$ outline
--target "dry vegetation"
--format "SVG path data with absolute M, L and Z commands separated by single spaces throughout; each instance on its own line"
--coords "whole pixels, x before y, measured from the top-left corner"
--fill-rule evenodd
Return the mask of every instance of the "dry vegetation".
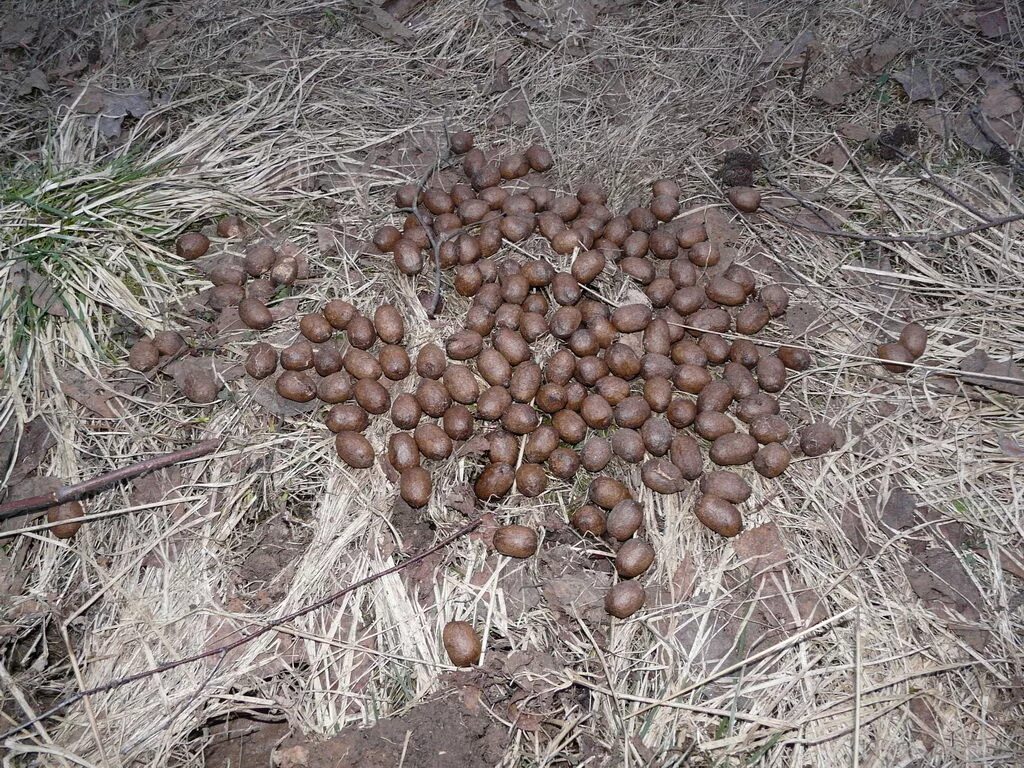
M 618 209 L 645 198 L 652 179 L 671 175 L 684 185 L 683 209 L 708 208 L 716 225 L 728 229 L 739 260 L 791 287 L 795 304 L 773 339 L 798 338 L 815 353 L 816 366 L 791 380 L 782 402 L 792 424 L 825 418 L 845 436 L 837 452 L 797 462 L 781 482 L 754 478 L 747 534 L 726 542 L 692 518 L 692 496 L 642 496 L 659 559 L 648 577 L 649 607 L 626 622 L 608 622 L 597 601 L 610 576 L 589 564 L 586 544 L 563 526 L 585 489 L 559 483 L 539 501 L 512 497 L 491 510 L 495 520 L 546 526 L 548 542 L 538 558 L 512 562 L 488 551 L 486 527 L 411 570 L 381 579 L 229 653 L 90 697 L 2 743 L 15 765 L 203 765 L 203 750 L 225 722 L 248 716 L 282 720 L 311 739 L 403 711 L 454 687 L 470 709 L 499 723 L 502 765 L 1020 765 L 1022 655 L 1022 385 L 1019 368 L 982 364 L 961 375 L 961 360 L 978 348 L 995 361 L 1019 361 L 1024 342 L 1024 231 L 1019 222 L 932 242 L 867 242 L 816 235 L 805 228 L 837 227 L 852 233 L 937 233 L 1024 211 L 1013 157 L 988 158 L 965 138 L 964 114 L 1004 82 L 1021 84 L 1021 9 L 1007 2 L 994 38 L 969 4 L 942 0 L 882 3 L 451 3 L 426 4 L 399 24 L 377 8 L 292 0 L 248 9 L 234 3 L 20 3 L 41 28 L 4 27 L 0 287 L 0 418 L 4 484 L 23 495 L 50 477 L 78 480 L 218 434 L 228 437 L 218 454 L 108 490 L 88 502 L 91 521 L 70 541 L 52 539 L 38 519 L 10 520 L 0 528 L 0 733 L 76 691 L 214 647 L 392 564 L 464 522 L 475 460 L 452 459 L 422 520 L 393 508 L 395 493 L 379 469 L 346 472 L 315 414 L 270 415 L 234 372 L 248 335 L 231 327 L 196 336 L 221 361 L 228 389 L 214 408 L 188 405 L 168 383 L 129 372 L 123 351 L 137 331 L 205 326 L 177 304 L 203 285 L 172 253 L 174 235 L 232 210 L 260 222 L 305 253 L 314 277 L 296 295 L 303 310 L 341 295 L 370 310 L 384 299 L 406 309 L 411 345 L 446 337 L 462 304 L 429 322 L 410 283 L 385 258 L 360 256 L 360 245 L 389 215 L 389 188 L 429 164 L 444 124 L 476 129 L 479 141 L 550 146 L 562 184 L 601 181 Z M 757 173 L 772 212 L 740 219 L 721 203 L 720 153 L 737 146 L 759 150 L 767 170 Z M 875 346 L 911 318 L 930 329 L 930 349 L 908 375 L 887 374 L 871 361 Z M 473 621 L 486 640 L 481 669 L 454 674 L 440 644 L 441 627 L 453 618 Z M 908 160 L 879 160 L 867 138 L 907 121 L 921 132 Z M 917 61 L 946 86 L 940 100 L 909 103 L 897 76 Z M 1023 112 L 1012 87 L 984 108 L 1015 146 Z M 892 61 L 854 71 L 851 62 L 894 35 L 903 41 Z M 812 94 L 840 76 L 867 84 L 841 97 L 832 105 Z M 144 93 L 145 105 L 109 99 L 73 90 L 84 84 Z M 786 46 L 813 27 L 811 48 Z M 95 112 L 127 114 L 112 126 Z

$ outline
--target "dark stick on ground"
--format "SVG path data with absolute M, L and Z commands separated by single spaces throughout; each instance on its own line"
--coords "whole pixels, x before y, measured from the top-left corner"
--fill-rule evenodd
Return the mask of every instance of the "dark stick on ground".
M 991 215 L 979 210 L 935 177 L 922 162 L 912 155 L 905 152 L 899 147 L 889 142 L 880 139 L 878 143 L 897 156 L 903 161 L 916 166 L 921 172 L 921 179 L 936 188 L 949 198 L 983 221 L 991 221 Z
M 979 213 L 974 214 L 984 219 L 982 223 L 950 231 L 916 235 L 898 235 L 864 234 L 838 230 L 833 227 L 810 202 L 794 191 L 784 185 L 765 168 L 766 176 L 775 187 L 796 201 L 825 224 L 825 228 L 817 228 L 780 215 L 777 211 L 767 206 L 763 207 L 764 212 L 784 225 L 821 235 L 865 242 L 904 243 L 915 243 L 938 242 L 972 234 L 1018 221 L 1024 220 L 1024 213 L 994 218 L 989 214 Z
M 1003 160 L 1018 172 L 1024 172 L 1024 164 L 1017 155 L 991 128 L 978 107 L 974 106 L 968 110 L 968 115 L 975 126 L 1002 156 Z
M 765 212 L 784 225 L 797 228 L 821 235 L 866 242 L 901 243 L 916 243 L 939 242 L 976 233 L 1018 221 L 1024 220 L 1024 213 L 1010 215 L 990 220 L 973 226 L 942 232 L 917 235 L 898 235 L 862 234 L 832 229 L 823 229 L 804 224 L 782 216 L 770 208 L 765 208 Z
M 207 455 L 218 449 L 222 442 L 222 438 L 214 438 L 190 447 L 144 460 L 73 485 L 62 486 L 50 493 L 8 502 L 0 505 L 0 521 L 18 517 L 80 499 L 90 494 L 103 490 L 123 481 L 137 477 L 143 474 Z
M 451 153 L 447 125 L 443 124 L 444 139 L 443 150 L 438 151 L 437 157 L 425 174 L 418 180 L 416 201 L 412 207 L 412 212 L 421 226 L 426 232 L 431 245 L 435 271 L 435 285 L 428 316 L 432 320 L 439 310 L 441 303 L 441 275 L 440 248 L 442 240 L 436 238 L 431 228 L 427 226 L 419 210 L 418 200 L 432 177 L 448 163 Z
M 89 696 L 110 691 L 182 666 L 219 655 L 223 656 L 274 629 L 332 603 L 349 593 L 389 575 L 399 572 L 421 561 L 474 530 L 481 522 L 482 517 L 478 516 L 435 544 L 403 562 L 368 576 L 313 603 L 262 625 L 250 633 L 230 642 L 203 652 L 169 661 L 144 671 L 110 681 L 99 686 L 81 691 L 58 702 L 44 712 L 30 719 L 23 721 L 0 735 L 1 742 L 62 711 Z

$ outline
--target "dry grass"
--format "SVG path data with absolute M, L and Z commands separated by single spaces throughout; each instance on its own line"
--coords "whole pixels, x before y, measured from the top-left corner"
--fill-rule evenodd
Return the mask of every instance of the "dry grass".
M 290 611 L 396 561 L 391 487 L 377 468 L 353 474 L 340 467 L 325 429 L 314 416 L 282 423 L 255 407 L 243 390 L 209 411 L 138 385 L 124 367 L 117 317 L 96 308 L 115 303 L 131 323 L 152 330 L 181 320 L 161 315 L 168 299 L 192 294 L 200 283 L 167 250 L 177 230 L 233 209 L 274 224 L 306 252 L 318 276 L 301 296 L 303 308 L 340 294 L 369 309 L 386 299 L 407 310 L 412 345 L 443 338 L 455 323 L 458 301 L 440 321 L 427 321 L 412 286 L 381 259 L 358 258 L 355 242 L 388 216 L 388 185 L 415 172 L 392 148 L 431 148 L 441 121 L 475 127 L 484 142 L 545 141 L 557 155 L 560 184 L 601 180 L 618 208 L 643 200 L 651 179 L 670 174 L 685 185 L 684 208 L 719 204 L 715 158 L 724 142 L 756 146 L 777 178 L 864 231 L 939 231 L 973 224 L 977 219 L 902 164 L 877 164 L 852 145 L 855 162 L 838 172 L 813 160 L 844 121 L 879 130 L 915 115 L 892 83 L 866 89 L 837 109 L 795 95 L 795 77 L 758 63 L 773 36 L 787 41 L 812 24 L 821 43 L 804 90 L 809 92 L 838 71 L 853 50 L 888 29 L 914 44 L 920 56 L 967 66 L 994 61 L 1019 78 L 1020 61 L 949 22 L 961 5 L 939 0 L 918 23 L 878 5 L 769 3 L 755 23 L 740 3 L 640 6 L 587 27 L 564 9 L 550 19 L 571 33 L 549 48 L 523 43 L 507 20 L 474 3 L 432 5 L 415 19 L 416 44 L 398 48 L 358 27 L 340 3 L 277 3 L 249 13 L 230 4 L 183 6 L 177 13 L 192 36 L 134 51 L 117 33 L 138 20 L 140 8 L 75 18 L 113 48 L 97 82 L 172 89 L 172 102 L 139 124 L 126 148 L 100 151 L 81 116 L 53 116 L 43 149 L 14 169 L 74 215 L 61 226 L 20 200 L 3 203 L 5 249 L 14 253 L 57 228 L 69 233 L 67 262 L 76 277 L 61 285 L 87 323 L 46 320 L 16 350 L 15 313 L 3 312 L 5 418 L 18 425 L 41 415 L 61 439 L 39 471 L 76 480 L 217 432 L 230 437 L 223 452 L 180 469 L 163 500 L 139 502 L 129 486 L 104 492 L 89 505 L 95 521 L 66 543 L 37 530 L 0 533 L 0 559 L 28 573 L 23 592 L 5 608 L 1 726 L 67 693 L 211 647 L 247 625 Z M 973 344 L 999 359 L 1018 354 L 1024 341 L 1023 232 L 1013 225 L 936 245 L 868 245 L 821 238 L 761 217 L 737 222 L 736 252 L 766 272 L 782 268 L 796 300 L 821 314 L 807 340 L 818 365 L 791 381 L 784 398 L 791 423 L 825 417 L 846 437 L 838 452 L 797 463 L 781 482 L 756 480 L 748 527 L 775 522 L 790 554 L 785 573 L 820 596 L 820 625 L 765 636 L 763 601 L 805 614 L 791 591 L 754 597 L 758 584 L 731 545 L 704 530 L 690 514 L 691 497 L 645 498 L 659 560 L 650 578 L 652 606 L 628 622 L 593 624 L 539 598 L 531 585 L 557 574 L 549 561 L 501 562 L 473 537 L 457 543 L 420 596 L 403 576 L 388 577 L 210 664 L 187 667 L 97 697 L 3 745 L 16 758 L 57 765 L 201 765 L 208 723 L 253 712 L 280 716 L 305 733 L 324 735 L 401 710 L 437 689 L 448 666 L 438 638 L 446 620 L 471 617 L 485 634 L 485 663 L 519 650 L 551 658 L 511 674 L 543 721 L 541 731 L 516 729 L 504 707 L 491 713 L 511 728 L 506 765 L 565 765 L 596 743 L 612 757 L 588 765 L 905 765 L 1020 764 L 1020 578 L 1003 569 L 1023 539 L 1020 464 L 999 451 L 999 435 L 1024 436 L 1019 398 L 937 387 L 935 370 L 953 369 Z M 890 538 L 869 498 L 905 487 L 942 522 L 958 521 L 968 533 L 957 554 L 980 596 L 976 627 L 988 631 L 987 645 L 975 650 L 912 593 L 905 571 L 913 538 L 927 537 L 935 522 Z M 1019 183 L 963 148 L 925 135 L 920 149 L 935 173 L 971 203 L 998 215 L 1022 211 Z M 926 364 L 904 377 L 882 376 L 870 360 L 873 341 L 910 315 L 932 330 Z M 107 378 L 120 392 L 121 418 L 101 420 L 46 383 L 67 366 Z M 270 525 L 300 546 L 262 596 L 238 579 L 239 569 Z M 512 499 L 494 511 L 498 519 L 541 523 L 562 517 L 583 489 L 559 483 L 538 504 Z M 464 518 L 454 502 L 476 466 L 463 458 L 444 467 L 426 518 L 445 528 Z M 526 124 L 485 128 L 489 115 L 519 89 L 529 99 Z M 7 102 L 0 119 L 26 147 L 37 129 L 23 102 Z M 841 528 L 844 509 L 867 520 L 869 549 L 859 553 Z M 488 95 L 497 57 L 506 62 L 513 91 Z M 247 339 L 239 333 L 216 342 L 226 358 L 240 357 Z M 590 691 L 589 707 L 555 691 Z M 0 270 L 0 292 L 11 301 L 10 272 Z

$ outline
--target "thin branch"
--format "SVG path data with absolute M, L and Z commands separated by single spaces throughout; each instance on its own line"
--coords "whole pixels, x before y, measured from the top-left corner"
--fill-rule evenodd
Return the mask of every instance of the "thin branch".
M 993 146 L 1004 153 L 1008 164 L 1009 164 L 1019 172 L 1024 172 L 1024 162 L 1022 162 L 1012 148 L 1007 145 L 991 128 L 988 124 L 987 120 L 977 106 L 973 106 L 968 111 L 969 117 L 974 125 Z
M 942 182 L 937 179 L 921 161 L 912 155 L 905 152 L 899 147 L 889 142 L 879 139 L 878 143 L 898 156 L 901 160 L 916 166 L 921 172 L 920 178 L 938 189 L 950 199 L 958 204 L 978 218 L 984 221 L 991 221 L 991 215 L 981 211 L 968 202 Z
M 287 623 L 331 604 L 347 594 L 387 576 L 399 572 L 441 550 L 473 530 L 480 524 L 482 517 L 477 516 L 451 534 L 427 549 L 398 564 L 363 578 L 309 605 L 266 623 L 254 631 L 235 640 L 203 652 L 169 661 L 144 671 L 113 680 L 93 688 L 80 691 L 60 701 L 41 714 L 20 723 L 0 736 L 1 742 L 62 711 L 87 697 L 117 689 L 129 684 L 211 657 L 226 654 Z
M 433 319 L 439 310 L 441 302 L 441 274 L 440 247 L 443 240 L 439 240 L 435 235 L 431 227 L 427 226 L 419 210 L 418 200 L 432 177 L 444 166 L 449 162 L 451 156 L 450 141 L 446 121 L 442 125 L 444 136 L 444 149 L 438 151 L 436 159 L 418 181 L 416 200 L 412 207 L 412 212 L 421 226 L 426 232 L 431 245 L 434 262 L 435 276 L 435 286 L 431 304 L 427 314 L 429 318 Z
M 826 225 L 824 229 L 811 226 L 780 215 L 777 211 L 769 207 L 763 207 L 764 211 L 782 224 L 817 234 L 866 242 L 909 243 L 941 242 L 950 239 L 975 233 L 1018 221 L 1024 220 L 1024 213 L 1008 215 L 997 219 L 982 213 L 975 214 L 986 220 L 981 223 L 960 229 L 937 233 L 917 235 L 897 235 L 863 234 L 838 230 L 832 227 L 815 207 L 798 193 L 788 188 L 772 175 L 768 169 L 764 168 L 765 175 L 774 186 L 796 201 Z
M 780 216 L 777 212 L 770 208 L 764 208 L 766 212 L 782 224 L 817 234 L 865 242 L 904 243 L 916 243 L 939 242 L 984 231 L 1018 221 L 1024 220 L 1024 213 L 1014 214 L 994 219 L 971 226 L 949 231 L 929 234 L 913 235 L 896 235 L 862 234 L 832 229 L 822 229 L 798 222 L 787 217 Z
M 47 494 L 39 495 L 0 504 L 0 522 L 9 519 L 77 500 L 87 495 L 103 490 L 123 481 L 137 477 L 143 474 L 207 455 L 217 450 L 223 442 L 223 438 L 214 438 L 190 447 L 144 460 L 73 485 L 62 486 Z

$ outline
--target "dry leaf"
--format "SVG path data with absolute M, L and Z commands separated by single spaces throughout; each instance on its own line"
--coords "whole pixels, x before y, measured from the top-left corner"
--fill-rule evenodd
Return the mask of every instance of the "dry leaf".
M 528 125 L 530 121 L 530 109 L 523 89 L 518 89 L 513 97 L 509 100 L 507 111 L 511 124 L 517 127 L 524 127 Z
M 760 63 L 769 64 L 778 61 L 778 65 L 781 70 L 786 71 L 802 68 L 806 57 L 806 50 L 817 41 L 813 30 L 808 29 L 800 32 L 795 39 L 788 44 L 778 40 L 770 42 L 767 49 L 761 59 Z
M 111 398 L 116 397 L 117 393 L 109 389 L 102 384 L 76 369 L 68 368 L 58 373 L 61 391 L 68 397 L 85 407 L 101 418 L 113 419 L 118 418 L 120 414 L 111 403 Z
M 604 619 L 603 596 L 610 583 L 608 577 L 593 571 L 581 571 L 551 578 L 545 581 L 541 588 L 548 607 L 569 617 L 579 615 L 587 622 L 596 622 Z
M 6 477 L 9 486 L 14 486 L 36 472 L 46 454 L 56 441 L 49 427 L 41 417 L 36 417 L 24 425 L 20 439 L 16 439 L 16 429 L 12 419 L 0 436 L 0 477 Z M 13 455 L 17 446 L 17 456 Z M 13 459 L 14 466 L 9 465 Z
M 812 96 L 831 105 L 836 106 L 842 104 L 848 96 L 858 91 L 863 86 L 863 82 L 856 78 L 847 71 L 830 80 L 813 92 Z
M 867 57 L 867 71 L 872 74 L 880 73 L 887 65 L 908 48 L 908 44 L 902 39 L 895 37 L 891 37 L 872 46 Z
M 40 18 L 33 16 L 16 15 L 5 19 L 0 30 L 0 49 L 23 47 L 28 46 L 36 36 L 40 25 Z
M 16 290 L 27 288 L 30 293 L 30 299 L 35 306 L 53 316 L 60 317 L 68 317 L 68 312 L 61 299 L 47 279 L 26 263 L 21 262 L 10 271 L 10 279 L 12 287 Z
M 1009 394 L 1020 396 L 1024 396 L 1024 370 L 1009 360 L 1001 362 L 991 360 L 983 350 L 977 349 L 962 359 L 959 366 L 962 372 L 960 377 L 962 381 Z M 985 376 L 973 376 L 972 373 L 981 373 Z M 986 376 L 997 376 L 1001 379 L 991 379 Z
M 1024 458 L 1024 445 L 1017 438 L 1004 434 L 997 439 L 997 443 L 999 447 L 1006 456 L 1012 458 Z
M 882 509 L 881 522 L 893 530 L 904 530 L 912 527 L 917 523 L 915 510 L 918 504 L 918 498 L 902 487 L 896 487 L 891 492 Z
M 1017 92 L 1014 86 L 1008 83 L 1000 83 L 989 87 L 980 102 L 979 106 L 983 114 L 990 119 L 994 119 L 1004 117 L 1020 110 L 1024 104 L 1024 100 Z
M 397 19 L 401 20 L 411 15 L 418 7 L 424 3 L 424 0 L 385 0 L 381 9 Z
M 819 162 L 831 166 L 834 170 L 839 171 L 843 170 L 850 162 L 849 156 L 838 143 L 833 142 L 827 145 L 820 151 L 816 154 L 815 159 Z M 790 202 L 796 203 L 795 200 Z
M 828 323 L 818 321 L 822 318 L 822 311 L 818 306 L 803 302 L 798 302 L 789 306 L 785 315 L 785 324 L 792 334 L 797 337 L 814 338 L 825 332 L 829 327 Z
M 987 10 L 979 10 L 975 17 L 975 23 L 983 36 L 992 39 L 1002 37 L 1009 33 L 1010 27 L 1003 4 L 1001 2 Z
M 939 605 L 954 610 L 971 621 L 977 620 L 981 615 L 980 608 L 984 603 L 981 595 L 959 558 L 950 551 L 943 549 L 931 549 L 904 565 L 911 589 L 934 613 Z
M 497 67 L 493 78 L 486 91 L 487 96 L 508 91 L 511 87 L 508 70 L 507 66 L 503 64 Z
M 17 94 L 23 96 L 28 95 L 34 90 L 38 90 L 44 93 L 48 92 L 50 87 L 48 80 L 45 74 L 42 70 L 36 68 L 31 71 L 19 85 L 17 89 Z
M 915 697 L 910 701 L 909 708 L 912 715 L 911 721 L 911 730 L 920 740 L 926 750 L 930 751 L 936 743 L 940 743 L 940 729 L 932 708 L 927 702 L 924 694 Z
M 246 387 L 253 396 L 253 400 L 272 414 L 284 420 L 315 411 L 319 406 L 319 402 L 315 399 L 308 403 L 299 403 L 282 398 L 276 391 L 276 382 L 280 375 L 280 371 L 272 376 L 260 381 L 245 376 Z
M 732 223 L 732 217 L 719 208 L 712 208 L 705 211 L 704 222 L 708 240 L 719 246 L 736 241 L 739 236 L 740 232 Z
M 119 92 L 110 91 L 91 83 L 85 86 L 74 89 L 62 103 L 66 107 L 80 114 L 95 116 L 100 134 L 106 138 L 114 138 L 120 135 L 122 124 L 125 117 L 129 116 L 141 118 L 151 110 L 153 104 L 148 90 L 135 90 Z
M 733 549 L 749 571 L 756 575 L 783 568 L 788 560 L 789 556 L 776 524 L 769 523 L 746 530 L 732 540 Z
M 936 100 L 945 92 L 945 87 L 940 77 L 934 68 L 920 62 L 915 62 L 909 68 L 892 73 L 894 78 L 899 82 L 906 93 L 908 99 L 912 102 L 922 100 Z
M 382 7 L 373 5 L 363 9 L 364 13 L 360 14 L 360 24 L 370 31 L 396 44 L 404 45 L 415 40 L 417 36 L 411 29 Z
M 837 132 L 842 136 L 847 139 L 855 141 L 865 141 L 871 138 L 873 134 L 869 129 L 861 125 L 853 123 L 842 123 L 837 126 Z

